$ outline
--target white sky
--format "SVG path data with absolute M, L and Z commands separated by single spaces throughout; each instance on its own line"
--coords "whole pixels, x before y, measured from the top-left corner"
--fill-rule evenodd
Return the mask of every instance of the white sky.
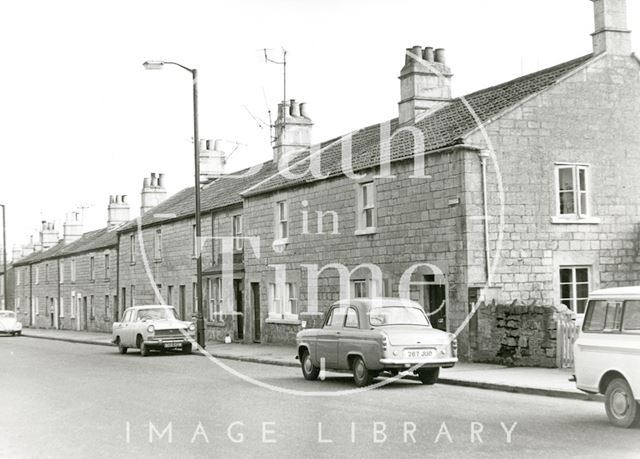
M 281 66 L 265 63 L 260 48 L 288 49 L 288 97 L 307 102 L 314 125 L 315 142 L 397 116 L 399 93 L 398 75 L 403 64 L 405 48 L 416 44 L 446 48 L 447 60 L 454 73 L 453 88 L 455 97 L 592 52 L 593 6 L 589 0 L 315 0 L 223 1 L 183 0 L 73 1 L 19 0 L 0 4 L 1 79 L 0 92 L 0 203 L 7 204 L 8 257 L 13 244 L 27 243 L 29 234 L 36 234 L 40 219 L 55 220 L 61 233 L 64 215 L 81 205 L 90 206 L 85 212 L 85 230 L 104 227 L 109 194 L 128 194 L 133 216 L 137 216 L 142 179 L 151 172 L 164 172 L 170 195 L 193 183 L 191 75 L 175 66 L 152 72 L 143 70 L 142 62 L 148 59 L 174 60 L 200 70 L 200 129 L 202 138 L 223 138 L 245 143 L 229 160 L 229 171 L 271 158 L 268 127 L 261 130 L 245 110 L 245 104 L 258 118 L 267 119 L 263 88 L 273 113 L 282 94 Z M 629 0 L 628 18 L 635 50 L 640 50 L 640 1 Z

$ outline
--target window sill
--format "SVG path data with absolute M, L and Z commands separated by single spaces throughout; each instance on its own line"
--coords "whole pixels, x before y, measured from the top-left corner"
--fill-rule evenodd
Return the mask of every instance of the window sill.
M 272 247 L 285 247 L 288 243 L 289 245 L 289 238 L 287 237 L 288 238 L 284 238 L 274 239 L 274 240 L 272 244 Z
M 301 323 L 299 319 L 295 319 L 291 318 L 292 319 L 274 318 L 267 318 L 265 322 L 265 323 L 269 324 L 273 324 L 294 325 L 300 325 Z
M 376 234 L 377 232 L 377 227 L 371 227 L 369 228 L 359 229 L 354 232 L 354 235 L 358 236 L 365 235 L 369 235 Z
M 600 224 L 600 218 L 596 217 L 587 217 L 579 218 L 573 217 L 569 217 L 551 216 L 551 224 Z

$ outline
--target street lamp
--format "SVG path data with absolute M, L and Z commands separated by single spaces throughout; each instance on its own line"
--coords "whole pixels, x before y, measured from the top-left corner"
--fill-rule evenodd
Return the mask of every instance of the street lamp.
M 196 294 L 197 309 L 196 316 L 196 324 L 197 330 L 196 339 L 199 346 L 205 348 L 205 331 L 202 305 L 202 262 L 200 246 L 201 234 L 200 183 L 200 165 L 199 161 L 200 151 L 200 144 L 198 130 L 198 102 L 197 79 L 197 69 L 192 69 L 175 62 L 165 61 L 147 61 L 142 64 L 148 70 L 161 70 L 166 65 L 175 65 L 191 73 L 193 84 L 193 111 L 194 133 L 194 154 L 195 176 L 195 209 L 196 231 L 196 239 L 198 243 L 196 247 L 197 279 Z
M 3 249 L 3 300 L 2 309 L 6 309 L 7 305 L 7 300 L 6 302 L 7 294 L 7 279 L 8 275 L 7 270 L 7 263 L 6 240 L 6 210 L 4 204 L 0 204 L 0 207 L 2 207 L 2 227 Z

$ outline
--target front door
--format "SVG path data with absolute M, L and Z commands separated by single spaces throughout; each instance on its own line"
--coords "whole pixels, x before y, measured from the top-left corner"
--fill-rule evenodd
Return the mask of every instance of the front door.
M 82 310 L 82 329 L 86 331 L 87 329 L 88 331 L 88 309 L 87 296 L 83 297 Z
M 184 285 L 180 285 L 179 288 L 179 311 L 180 319 L 182 320 L 186 320 L 186 286 Z
M 260 298 L 260 283 L 251 283 L 252 303 L 254 322 L 254 342 L 261 342 L 261 321 Z
M 239 340 L 243 340 L 244 336 L 244 315 L 243 292 L 243 280 L 239 279 L 234 279 L 234 295 L 236 306 L 237 332 L 237 336 Z
M 425 293 L 426 297 L 424 302 L 426 311 L 429 316 L 430 321 L 433 327 L 445 331 L 447 330 L 446 309 L 446 290 L 445 285 L 436 284 L 426 285 Z

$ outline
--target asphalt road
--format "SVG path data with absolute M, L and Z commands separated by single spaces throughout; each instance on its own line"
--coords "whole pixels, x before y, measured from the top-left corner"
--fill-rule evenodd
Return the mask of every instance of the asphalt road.
M 427 387 L 413 381 L 400 381 L 371 391 L 337 396 L 335 392 L 354 389 L 350 376 L 330 373 L 325 381 L 306 382 L 298 369 L 230 361 L 221 361 L 239 373 L 280 389 L 258 387 L 201 356 L 158 355 L 142 358 L 136 350 L 121 356 L 112 348 L 19 337 L 0 337 L 0 458 L 39 457 L 232 457 L 511 457 L 533 456 L 560 457 L 637 457 L 640 453 L 640 430 L 620 430 L 609 425 L 602 404 L 441 385 Z M 322 392 L 325 397 L 287 393 L 282 391 Z

